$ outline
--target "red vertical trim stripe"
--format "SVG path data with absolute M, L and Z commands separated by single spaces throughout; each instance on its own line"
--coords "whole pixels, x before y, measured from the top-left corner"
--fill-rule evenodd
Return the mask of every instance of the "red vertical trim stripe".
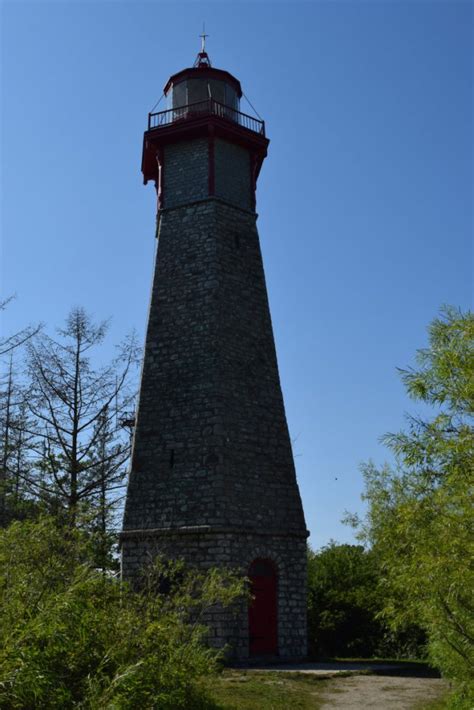
M 158 179 L 158 209 L 161 209 L 164 205 L 164 152 L 161 147 L 156 154 L 157 161 Z
M 208 192 L 209 196 L 215 196 L 215 149 L 214 134 L 214 130 L 213 126 L 209 126 L 208 141 Z

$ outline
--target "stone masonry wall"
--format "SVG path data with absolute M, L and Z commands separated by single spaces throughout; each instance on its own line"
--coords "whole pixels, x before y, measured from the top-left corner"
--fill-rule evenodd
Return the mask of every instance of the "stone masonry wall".
M 207 197 L 208 142 L 197 140 L 165 147 L 164 206 L 159 214 L 157 259 L 152 291 L 122 538 L 122 572 L 125 579 L 136 580 L 140 566 L 157 551 L 184 559 L 203 568 L 221 564 L 246 572 L 256 557 L 268 557 L 277 564 L 279 575 L 279 655 L 300 658 L 306 649 L 306 527 L 296 478 L 280 383 L 255 213 L 243 208 L 250 183 L 249 161 L 241 149 L 216 140 L 216 184 L 225 198 Z M 216 609 L 212 617 L 213 644 L 231 643 L 238 658 L 248 655 L 248 609 L 240 607 L 235 618 Z
M 209 149 L 207 139 L 200 138 L 172 144 L 165 148 L 164 159 L 164 208 L 170 208 L 208 197 L 208 176 L 209 170 L 208 155 Z M 215 182 L 215 196 L 246 209 L 251 209 L 252 197 L 250 158 L 248 151 L 241 147 L 217 137 L 214 148 Z
M 215 534 L 203 532 L 199 533 L 190 531 L 164 534 L 149 537 L 137 536 L 126 539 L 123 544 L 122 561 L 126 579 L 134 580 L 140 569 L 160 554 L 176 559 L 183 559 L 191 565 L 203 570 L 215 566 L 225 567 L 237 570 L 246 575 L 252 561 L 257 558 L 273 559 L 278 571 L 278 634 L 279 656 L 283 658 L 303 658 L 307 653 L 306 608 L 306 542 L 300 539 L 228 533 Z M 246 601 L 230 609 L 224 610 L 217 608 L 210 612 L 205 620 L 210 626 L 209 642 L 213 647 L 222 648 L 227 644 L 232 648 L 231 656 L 238 659 L 247 659 L 249 654 L 248 613 Z
M 201 138 L 167 145 L 164 152 L 164 207 L 171 207 L 191 201 L 208 197 L 208 141 Z
M 215 195 L 243 208 L 250 209 L 252 197 L 250 157 L 248 151 L 242 147 L 221 139 L 216 139 L 214 151 L 215 161 Z
M 255 216 L 214 199 L 162 212 L 160 217 L 157 267 L 151 302 L 125 520 L 126 528 L 135 529 L 195 525 L 239 526 L 246 530 L 306 532 L 296 479 L 279 378 Z

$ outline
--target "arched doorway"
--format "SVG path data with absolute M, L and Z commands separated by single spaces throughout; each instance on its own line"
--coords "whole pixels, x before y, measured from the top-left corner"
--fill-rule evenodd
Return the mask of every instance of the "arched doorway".
M 248 574 L 250 581 L 250 590 L 253 598 L 249 602 L 249 652 L 250 656 L 273 655 L 278 654 L 278 634 L 277 630 L 278 624 L 277 610 L 278 600 L 278 577 L 276 568 L 272 560 L 262 559 L 255 559 L 250 566 Z

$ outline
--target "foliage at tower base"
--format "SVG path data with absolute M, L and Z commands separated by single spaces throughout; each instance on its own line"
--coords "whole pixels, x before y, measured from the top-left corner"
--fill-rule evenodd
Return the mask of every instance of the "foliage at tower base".
M 384 441 L 395 454 L 398 465 L 395 471 L 388 466 L 378 469 L 371 462 L 363 467 L 366 489 L 365 496 L 370 509 L 360 532 L 380 557 L 383 565 L 382 589 L 386 595 L 385 615 L 395 629 L 414 623 L 418 624 L 426 631 L 430 658 L 446 678 L 452 679 L 456 689 L 451 707 L 473 708 L 474 704 L 474 571 L 472 563 L 474 550 L 474 466 L 474 314 L 462 312 L 447 306 L 429 328 L 429 348 L 417 352 L 418 369 L 402 370 L 401 375 L 410 397 L 435 409 L 431 419 L 409 418 L 407 431 L 384 437 Z
M 131 591 L 114 577 L 98 571 L 90 564 L 94 554 L 90 537 L 69 527 L 62 530 L 52 518 L 44 518 L 37 522 L 17 522 L 0 532 L 0 624 L 3 642 L 0 651 L 0 708 L 87 708 L 91 710 L 150 708 L 165 710 L 210 707 L 198 688 L 197 679 L 215 672 L 219 654 L 205 646 L 206 629 L 198 623 L 203 611 L 217 603 L 229 607 L 243 591 L 243 582 L 231 574 L 213 570 L 205 574 L 186 570 L 182 565 L 159 561 L 147 574 L 147 583 L 140 593 Z M 167 593 L 158 593 L 164 586 Z

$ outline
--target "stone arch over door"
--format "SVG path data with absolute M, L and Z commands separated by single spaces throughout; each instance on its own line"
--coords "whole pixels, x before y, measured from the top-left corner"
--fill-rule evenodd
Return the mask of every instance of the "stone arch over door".
M 249 656 L 273 656 L 278 654 L 278 571 L 274 562 L 267 558 L 256 558 L 250 565 L 248 573 L 252 598 L 249 603 L 248 613 L 249 633 Z

